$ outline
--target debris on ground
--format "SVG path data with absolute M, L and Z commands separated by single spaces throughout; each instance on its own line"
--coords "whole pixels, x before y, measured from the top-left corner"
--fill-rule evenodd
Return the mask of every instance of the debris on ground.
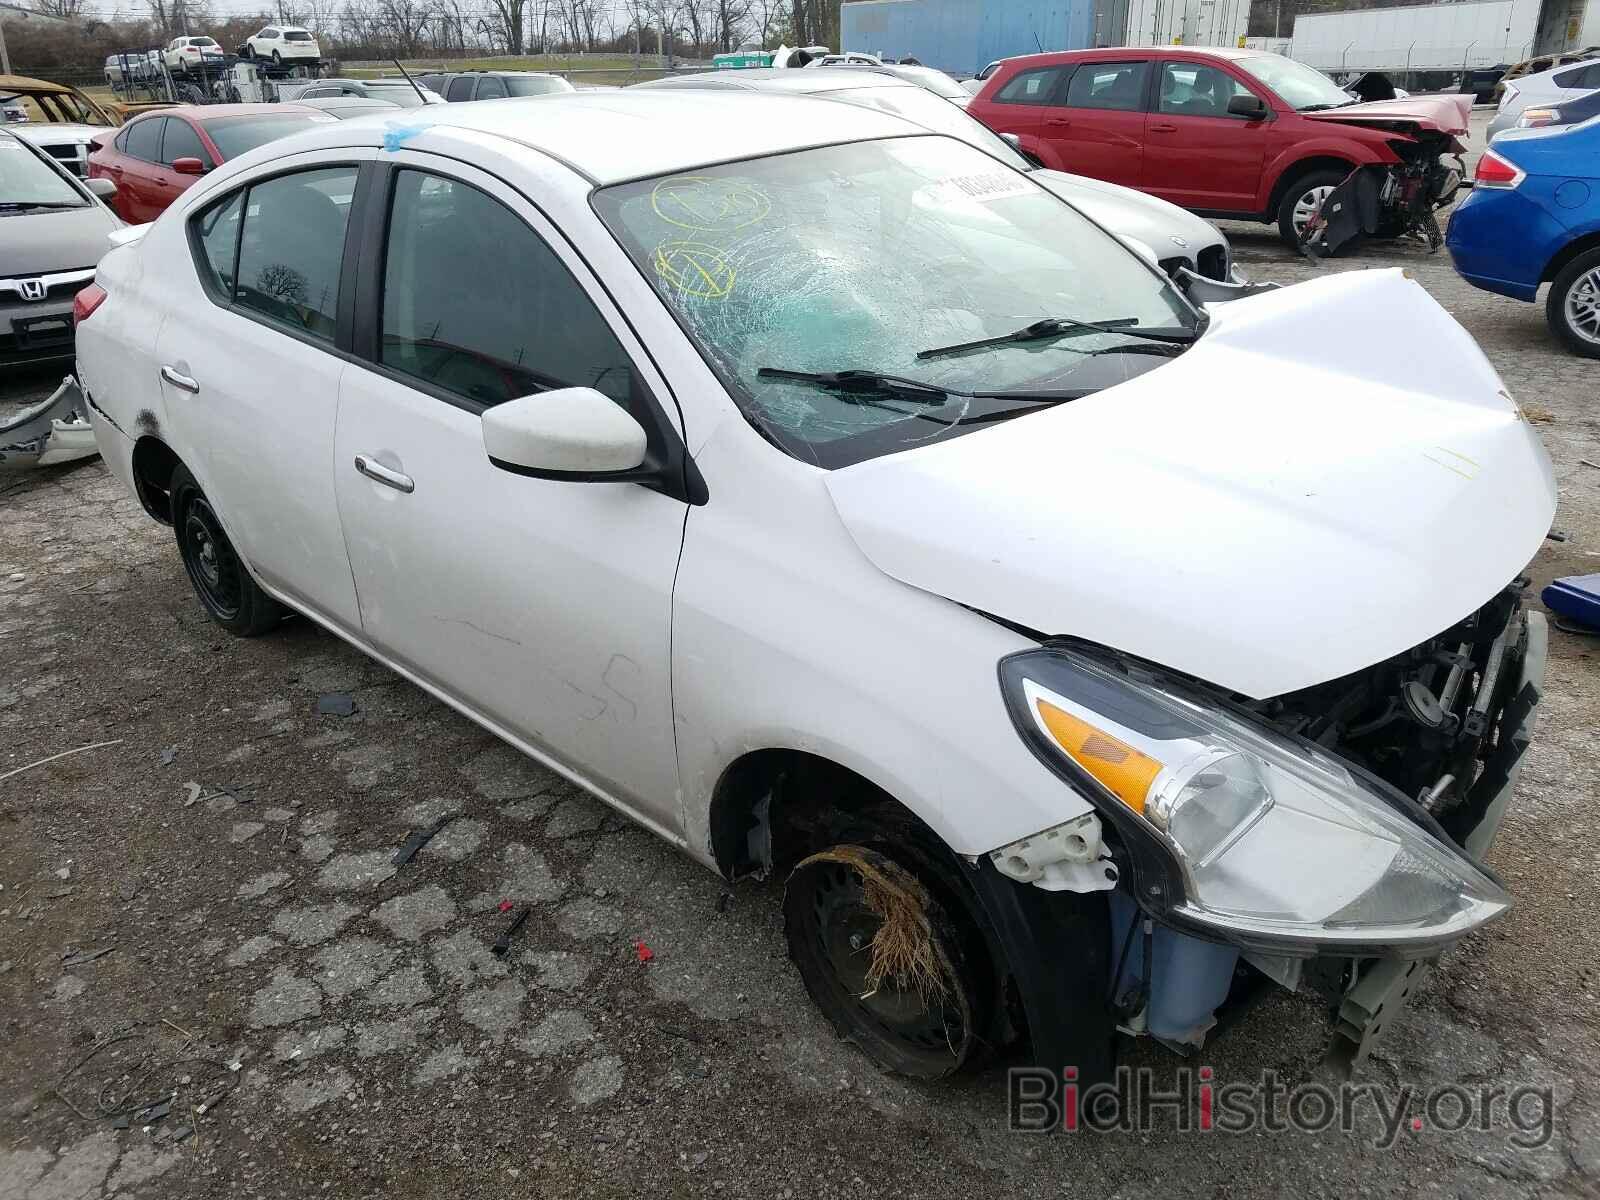
M 527 920 L 531 912 L 531 906 L 524 906 L 517 914 L 491 947 L 491 952 L 498 957 L 503 957 L 508 953 L 512 939 Z
M 115 946 L 89 951 L 82 951 L 71 948 L 63 954 L 61 966 L 65 969 L 89 963 L 113 952 Z
M 392 864 L 397 866 L 406 864 L 437 834 L 456 816 L 456 811 L 441 816 L 430 826 L 414 831 L 392 856 Z
M 354 698 L 346 694 L 338 693 L 320 695 L 317 702 L 317 711 L 319 715 L 329 715 L 341 717 L 347 717 L 354 714 L 357 707 Z
M 115 739 L 86 745 L 45 757 L 12 770 L 0 775 L 0 782 L 32 769 L 61 759 L 88 751 L 121 744 L 123 739 Z
M 177 754 L 177 746 L 172 746 L 163 750 L 160 757 L 160 764 L 164 767 L 169 766 L 175 761 Z
M 655 956 L 654 951 L 641 939 L 635 941 L 635 947 L 637 959 L 640 963 L 647 963 L 653 960 Z

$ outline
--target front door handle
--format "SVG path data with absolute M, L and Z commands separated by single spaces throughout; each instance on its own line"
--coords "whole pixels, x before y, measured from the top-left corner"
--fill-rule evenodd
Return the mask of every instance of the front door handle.
M 414 482 L 412 478 L 402 473 L 390 469 L 364 455 L 355 455 L 354 466 L 361 473 L 374 481 L 393 488 L 408 495 L 414 491 Z
M 176 388 L 196 395 L 201 390 L 198 382 L 193 378 L 180 372 L 170 365 L 163 365 L 160 369 L 161 378 Z
M 1049 117 L 1045 119 L 1044 124 L 1048 126 L 1059 127 L 1065 127 L 1071 125 L 1071 119 L 1062 117 Z
M 1178 127 L 1174 124 L 1168 123 L 1155 123 L 1148 127 L 1151 132 L 1176 132 Z

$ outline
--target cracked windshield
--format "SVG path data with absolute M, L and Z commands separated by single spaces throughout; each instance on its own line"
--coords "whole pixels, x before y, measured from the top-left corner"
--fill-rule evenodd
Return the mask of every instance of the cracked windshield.
M 1158 366 L 1195 336 L 1197 315 L 1167 282 L 1101 229 L 1024 176 L 963 143 L 941 137 L 913 137 L 823 148 L 607 188 L 595 197 L 599 213 L 675 311 L 757 425 L 792 454 L 832 468 L 960 433 L 1088 394 Z

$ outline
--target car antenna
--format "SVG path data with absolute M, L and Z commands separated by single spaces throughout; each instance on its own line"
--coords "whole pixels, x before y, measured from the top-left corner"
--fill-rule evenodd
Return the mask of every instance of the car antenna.
M 391 60 L 406 80 L 413 87 L 424 106 L 427 104 L 427 99 L 421 88 L 409 74 L 397 58 L 392 58 Z

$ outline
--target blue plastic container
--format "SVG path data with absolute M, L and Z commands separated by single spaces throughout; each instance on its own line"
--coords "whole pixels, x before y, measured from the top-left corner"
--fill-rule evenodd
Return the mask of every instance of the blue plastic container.
M 1233 947 L 1201 940 L 1156 924 L 1152 938 L 1151 993 L 1147 1016 L 1147 1032 L 1170 1042 L 1199 1047 L 1215 1020 L 1215 1011 L 1228 994 L 1240 953 Z M 1126 942 L 1129 948 L 1114 994 L 1119 997 L 1142 978 L 1144 954 L 1143 918 L 1133 900 L 1119 889 L 1109 896 L 1112 932 L 1113 970 Z M 1127 938 L 1130 922 L 1137 923 L 1130 943 Z
M 1591 627 L 1600 629 L 1600 573 L 1577 577 L 1571 577 L 1555 580 L 1542 591 L 1541 598 L 1544 604 L 1554 612 Z

